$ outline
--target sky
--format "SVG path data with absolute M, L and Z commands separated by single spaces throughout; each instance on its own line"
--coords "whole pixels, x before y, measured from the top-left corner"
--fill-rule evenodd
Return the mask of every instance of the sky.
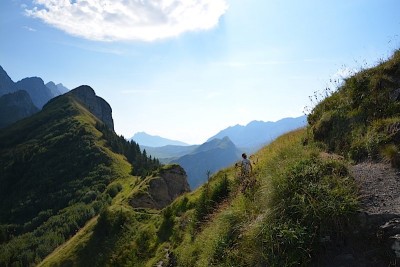
M 26 77 L 39 76 L 46 82 L 62 83 L 71 90 L 86 83 L 112 106 L 115 132 L 130 139 L 137 131 L 194 144 L 201 144 L 221 130 L 238 124 L 245 125 L 253 120 L 276 121 L 283 118 L 302 116 L 313 104 L 309 97 L 316 95 L 321 98 L 326 87 L 335 89 L 338 81 L 363 68 L 373 66 L 389 57 L 400 45 L 400 0 L 291 0 L 66 0 L 0 0 L 0 64 L 15 83 Z

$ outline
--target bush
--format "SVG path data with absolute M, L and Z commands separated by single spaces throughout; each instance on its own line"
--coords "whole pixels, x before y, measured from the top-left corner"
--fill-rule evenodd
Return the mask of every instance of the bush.
M 107 188 L 106 193 L 112 198 L 114 198 L 122 189 L 122 185 L 120 183 L 116 183 L 111 185 Z
M 310 261 L 310 254 L 318 250 L 317 240 L 322 236 L 334 233 L 340 233 L 345 230 L 341 227 L 346 217 L 355 212 L 357 208 L 357 198 L 354 194 L 356 190 L 352 181 L 348 176 L 348 169 L 342 162 L 331 160 L 322 160 L 312 156 L 294 163 L 286 168 L 274 182 L 274 188 L 273 203 L 274 211 L 270 220 L 266 222 L 263 242 L 268 249 L 264 251 L 265 258 L 274 266 L 293 266 L 301 263 L 305 265 Z

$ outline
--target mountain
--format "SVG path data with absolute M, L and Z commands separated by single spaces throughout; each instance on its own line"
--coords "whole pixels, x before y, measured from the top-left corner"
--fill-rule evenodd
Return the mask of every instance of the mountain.
M 183 146 L 175 145 L 169 145 L 158 147 L 144 146 L 140 145 L 141 149 L 146 151 L 147 154 L 157 158 L 163 163 L 168 163 L 175 159 L 176 159 L 187 154 L 188 154 L 192 153 L 195 149 L 199 147 L 199 145 L 187 145 Z
M 242 149 L 247 151 L 249 153 L 253 153 L 266 144 L 270 142 L 282 134 L 298 128 L 306 126 L 307 122 L 306 116 L 302 116 L 295 118 L 286 118 L 273 122 L 253 121 L 249 123 L 245 126 L 240 125 L 232 126 L 221 131 L 207 140 L 209 141 L 215 138 L 223 138 L 224 136 L 228 136 L 236 146 Z
M 51 81 L 47 83 L 46 82 L 45 86 L 50 89 L 54 97 L 69 92 L 69 89 L 64 86 L 64 85 L 60 83 L 56 85 L 53 81 Z
M 28 78 L 25 78 L 20 81 L 16 82 L 16 87 L 20 90 L 24 90 L 28 92 L 35 106 L 41 109 L 48 101 L 54 97 L 54 96 L 49 88 L 45 86 L 45 85 L 42 79 L 38 77 L 32 77 Z
M 4 69 L 0 66 L 0 96 L 4 95 L 5 94 L 14 92 L 18 90 L 18 89 L 15 84 L 12 80 L 8 75 Z
M 7 126 L 19 120 L 30 116 L 39 110 L 46 103 L 52 98 L 68 91 L 62 84 L 55 85 L 52 81 L 45 85 L 42 79 L 37 77 L 23 79 L 15 84 L 0 65 L 0 97 L 2 96 L 0 110 L 1 108 L 0 123 L 0 128 Z
M 141 177 L 156 170 L 159 165 L 155 159 L 151 159 L 142 154 L 138 145 L 133 142 L 128 142 L 103 123 L 104 116 L 92 114 L 91 109 L 98 111 L 97 104 L 108 112 L 109 105 L 103 100 L 96 97 L 93 89 L 87 86 L 81 86 L 64 95 L 54 98 L 45 105 L 41 111 L 4 129 L 0 129 L 0 160 L 2 169 L 0 175 L 0 266 L 28 266 L 37 265 L 42 259 L 72 236 L 90 220 L 96 218 L 112 201 L 115 196 L 128 185 L 129 190 L 128 197 L 132 193 L 130 184 L 139 182 Z
M 26 91 L 21 90 L 11 93 L 5 94 L 0 97 L 0 128 L 3 128 L 19 120 L 30 116 L 38 112 L 39 110 L 33 103 L 29 95 Z
M 201 145 L 196 148 L 189 154 L 183 156 L 171 162 L 181 165 L 185 170 L 188 176 L 189 184 L 191 189 L 195 189 L 206 182 L 208 173 L 212 174 L 221 169 L 227 167 L 240 159 L 241 152 L 227 136 L 221 139 L 214 139 Z
M 134 135 L 131 139 L 138 143 L 142 146 L 155 147 L 160 147 L 169 145 L 182 146 L 187 146 L 189 145 L 183 142 L 169 139 L 158 136 L 152 135 L 150 135 L 144 132 L 139 132 L 134 134 Z
M 99 119 L 112 130 L 114 130 L 114 124 L 112 116 L 112 110 L 110 105 L 102 98 L 96 95 L 94 91 L 91 87 L 86 85 L 83 85 L 69 92 L 73 95 L 87 107 L 91 113 L 95 115 Z
M 308 117 L 309 126 L 282 135 L 255 153 L 252 178 L 255 182 L 253 186 L 245 188 L 239 179 L 235 167 L 231 165 L 209 177 L 208 182 L 189 193 L 183 194 L 161 209 L 154 208 L 153 201 L 158 193 L 149 193 L 148 187 L 157 188 L 158 182 L 163 183 L 159 172 L 153 172 L 144 179 L 119 179 L 112 191 L 115 195 L 109 207 L 88 222 L 70 239 L 46 258 L 39 266 L 260 266 L 397 266 L 400 223 L 398 169 L 389 168 L 398 164 L 400 97 L 400 50 L 389 60 L 347 79 L 342 86 L 329 97 L 320 101 Z M 8 247 L 3 248 L 0 242 L 0 259 L 7 256 Z M 206 152 L 217 144 L 208 144 L 199 149 L 199 153 Z M 148 204 L 147 209 L 136 205 L 137 201 Z M 170 171 L 180 173 L 179 168 L 169 167 Z

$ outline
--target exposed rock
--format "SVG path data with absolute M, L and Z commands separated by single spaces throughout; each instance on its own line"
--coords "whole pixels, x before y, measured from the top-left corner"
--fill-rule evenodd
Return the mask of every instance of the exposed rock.
M 130 201 L 131 205 L 136 208 L 150 208 L 161 209 L 171 203 L 175 199 L 182 194 L 190 191 L 189 185 L 187 181 L 187 176 L 184 170 L 181 166 L 177 165 L 169 165 L 162 168 L 155 176 L 149 177 L 145 179 L 140 187 L 140 192 L 135 195 Z
M 91 87 L 86 85 L 82 85 L 70 91 L 70 93 L 80 100 L 89 110 L 93 114 L 99 119 L 107 125 L 110 129 L 114 130 L 114 127 L 112 115 L 112 111 L 111 107 L 103 98 L 96 96 L 95 91 Z
M 390 93 L 390 97 L 392 101 L 400 101 L 400 88 L 397 89 Z

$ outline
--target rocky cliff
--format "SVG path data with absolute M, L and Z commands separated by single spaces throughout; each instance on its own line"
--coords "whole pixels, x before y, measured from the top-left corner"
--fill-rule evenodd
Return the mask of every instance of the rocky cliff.
M 99 119 L 107 125 L 110 129 L 114 130 L 114 127 L 112 115 L 112 111 L 111 107 L 103 98 L 96 96 L 95 91 L 91 87 L 86 85 L 82 85 L 70 91 L 70 93 L 83 103 L 89 110 L 92 113 Z
M 176 198 L 182 194 L 190 191 L 189 185 L 187 181 L 187 176 L 184 170 L 181 166 L 175 164 L 173 165 L 164 166 L 158 173 L 151 177 L 146 178 L 142 183 L 140 187 L 140 191 L 135 195 L 134 195 L 130 201 L 130 204 L 135 208 L 150 208 L 161 209 L 169 204 Z

